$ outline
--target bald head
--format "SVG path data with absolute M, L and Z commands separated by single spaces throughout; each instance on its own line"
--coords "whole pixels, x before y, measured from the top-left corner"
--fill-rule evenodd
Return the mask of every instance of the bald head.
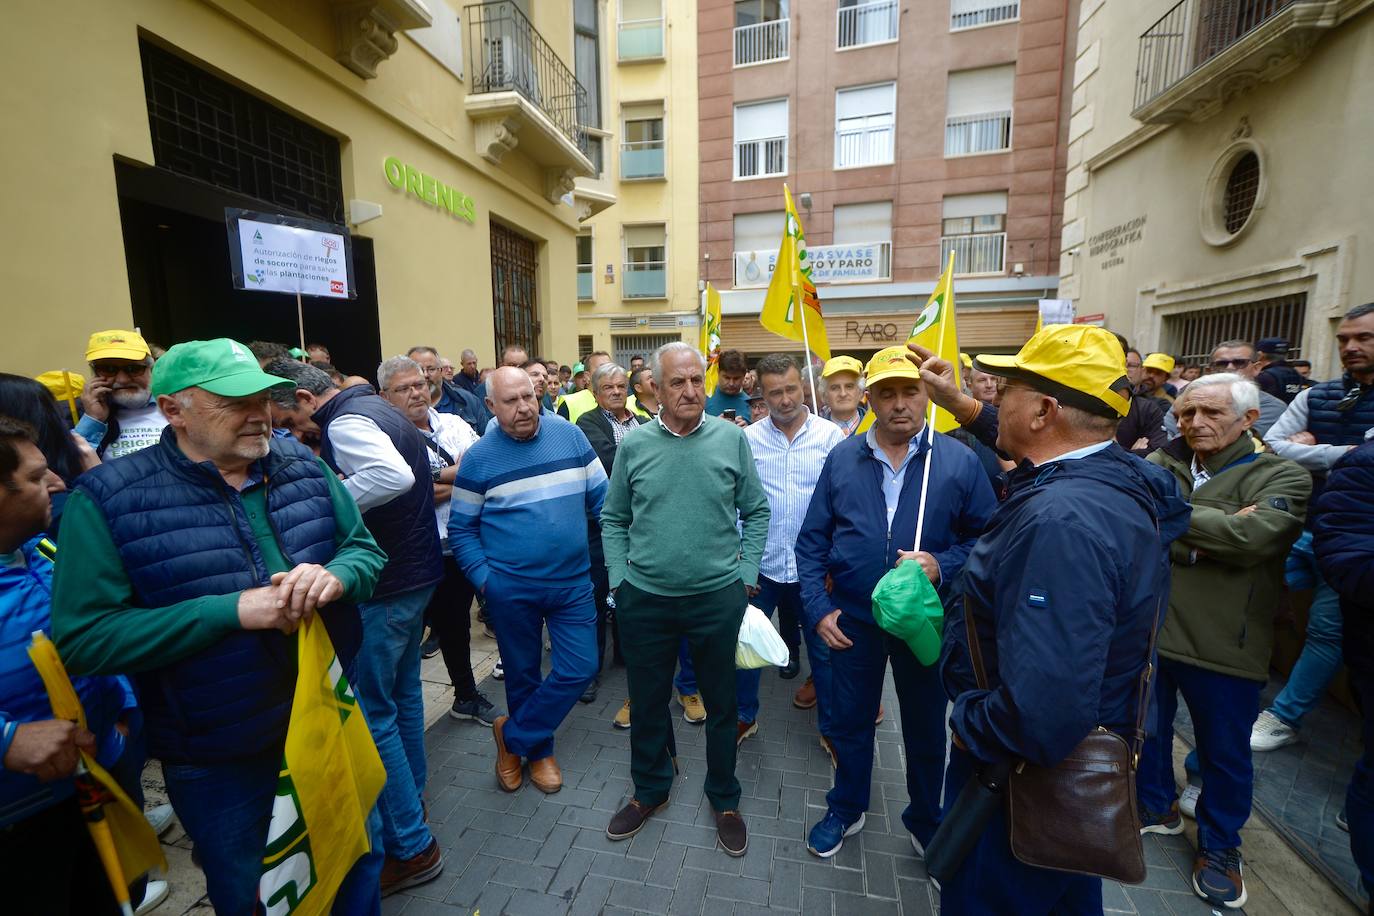
M 531 438 L 537 433 L 539 422 L 539 403 L 535 395 L 533 383 L 525 371 L 517 367 L 504 366 L 495 370 L 487 379 L 487 405 L 495 416 L 502 431 L 513 438 L 522 440 Z

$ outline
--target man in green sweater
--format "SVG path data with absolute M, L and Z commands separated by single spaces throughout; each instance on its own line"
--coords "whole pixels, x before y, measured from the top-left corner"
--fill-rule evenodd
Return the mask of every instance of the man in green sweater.
M 707 772 L 704 791 L 716 813 L 719 845 L 731 856 L 745 855 L 748 833 L 738 810 L 741 788 L 735 775 L 737 713 L 734 654 L 747 597 L 756 594 L 759 568 L 767 536 L 769 508 L 747 440 L 738 425 L 705 417 L 704 362 L 699 352 L 681 341 L 656 350 L 651 366 L 661 410 L 654 420 L 628 433 L 620 445 L 601 517 L 605 558 L 616 605 L 634 715 L 631 725 L 632 800 L 612 818 L 606 834 L 615 841 L 636 835 L 648 817 L 667 802 L 675 773 L 669 750 L 671 724 L 668 706 L 680 638 L 687 640 L 706 709 Z

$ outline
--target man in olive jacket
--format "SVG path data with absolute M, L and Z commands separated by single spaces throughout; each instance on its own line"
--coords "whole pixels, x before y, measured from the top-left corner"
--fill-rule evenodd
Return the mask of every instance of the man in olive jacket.
M 1300 534 L 1311 488 L 1310 475 L 1294 462 L 1257 450 L 1249 431 L 1259 415 L 1257 386 L 1237 374 L 1207 375 L 1187 386 L 1177 409 L 1182 437 L 1147 458 L 1173 473 L 1193 508 L 1188 533 L 1171 546 L 1172 580 L 1168 612 L 1158 640 L 1159 666 L 1155 683 L 1156 733 L 1145 743 L 1139 765 L 1137 788 L 1143 831 L 1170 834 L 1183 832 L 1172 763 L 1172 726 L 1180 692 L 1192 713 L 1204 785 L 1196 810 L 1199 852 L 1193 871 L 1194 892 L 1214 905 L 1240 907 L 1245 901 L 1239 830 L 1250 815 L 1253 780 L 1249 735 L 1258 712 L 1259 693 L 1267 678 L 1273 639 L 1272 616 L 1283 587 L 1285 556 Z

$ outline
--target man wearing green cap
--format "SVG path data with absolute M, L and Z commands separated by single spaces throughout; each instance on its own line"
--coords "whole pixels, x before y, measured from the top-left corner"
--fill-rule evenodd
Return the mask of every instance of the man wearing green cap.
M 290 382 L 263 372 L 247 347 L 224 338 L 176 344 L 155 366 L 150 389 L 169 425 L 156 445 L 83 474 L 67 505 L 53 594 L 53 636 L 71 674 L 132 673 L 138 682 L 151 755 L 161 760 L 171 803 L 195 845 L 216 912 L 247 913 L 255 906 L 296 678 L 292 635 L 303 618 L 319 611 L 350 681 L 362 630 L 355 603 L 369 596 L 386 559 L 370 535 L 352 498 L 328 467 L 292 439 L 272 439 L 268 390 Z M 369 817 L 374 851 L 357 862 L 336 896 L 336 912 L 377 912 L 380 907 L 380 818 Z

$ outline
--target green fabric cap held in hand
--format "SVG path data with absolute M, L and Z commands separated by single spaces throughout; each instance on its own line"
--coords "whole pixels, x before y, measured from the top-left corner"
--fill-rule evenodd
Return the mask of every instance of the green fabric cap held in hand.
M 875 621 L 881 629 L 904 641 L 921 664 L 928 666 L 935 664 L 940 655 L 944 617 L 943 606 L 934 586 L 930 581 L 920 563 L 908 560 L 887 572 L 878 583 L 872 594 L 872 610 Z

